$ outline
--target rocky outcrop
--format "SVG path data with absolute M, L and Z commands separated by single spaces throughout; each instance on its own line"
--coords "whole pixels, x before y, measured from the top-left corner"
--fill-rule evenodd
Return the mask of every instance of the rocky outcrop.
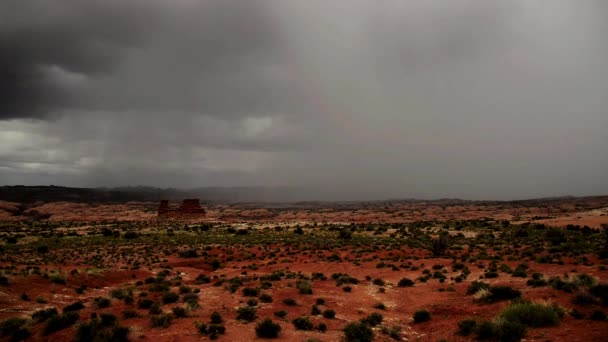
M 158 217 L 190 217 L 203 216 L 206 214 L 205 209 L 200 206 L 199 199 L 184 199 L 179 207 L 171 207 L 168 200 L 161 200 L 159 205 L 158 212 Z

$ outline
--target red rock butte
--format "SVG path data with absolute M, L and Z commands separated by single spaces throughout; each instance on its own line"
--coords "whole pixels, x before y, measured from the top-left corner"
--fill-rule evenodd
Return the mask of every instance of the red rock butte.
M 179 207 L 171 207 L 168 200 L 161 200 L 159 205 L 158 212 L 158 217 L 190 217 L 203 216 L 206 214 L 205 209 L 200 206 L 199 199 L 184 199 Z

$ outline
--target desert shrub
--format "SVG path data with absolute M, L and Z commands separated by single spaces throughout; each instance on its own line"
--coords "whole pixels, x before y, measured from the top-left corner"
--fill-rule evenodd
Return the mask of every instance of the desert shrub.
M 607 314 L 600 310 L 595 310 L 591 313 L 590 318 L 592 320 L 599 321 L 603 321 L 607 320 Z
M 171 322 L 173 319 L 173 315 L 169 314 L 158 314 L 160 315 L 155 315 L 151 316 L 151 323 L 152 327 L 157 328 L 166 328 L 170 326 Z
M 497 334 L 496 329 L 493 323 L 489 321 L 482 321 L 481 323 L 477 325 L 476 332 L 475 330 L 477 339 L 482 340 L 497 339 Z
M 304 280 L 306 281 L 298 281 L 297 284 L 298 292 L 301 294 L 306 294 L 308 295 L 313 293 L 312 287 L 312 283 L 310 281 Z
M 101 322 L 100 320 L 101 325 L 106 326 L 110 326 L 114 325 L 117 321 L 117 319 L 115 315 L 110 313 L 102 313 L 100 314 Z
M 573 318 L 578 319 L 583 319 L 585 316 L 585 314 L 581 312 L 576 309 L 574 309 L 570 311 L 570 314 Z
M 49 277 L 50 282 L 56 284 L 62 285 L 66 285 L 66 282 L 62 275 L 57 273 Z
M 257 337 L 264 338 L 277 338 L 279 334 L 282 329 L 278 323 L 273 322 L 270 318 L 266 318 L 257 324 L 255 329 Z
M 273 301 L 273 297 L 267 294 L 262 294 L 259 298 L 262 303 L 272 303 Z
M 62 310 L 64 313 L 70 311 L 78 311 L 84 309 L 84 306 L 82 302 L 75 302 L 63 308 L 63 310 Z
M 328 309 L 323 312 L 323 317 L 329 319 L 334 319 L 336 314 L 334 310 L 330 309 Z
M 373 313 L 362 319 L 361 318 L 361 322 L 373 327 L 380 324 L 381 323 L 383 319 L 383 315 L 382 315 L 378 313 Z
M 386 305 L 383 303 L 380 302 L 376 304 L 375 303 L 374 308 L 381 310 L 386 310 Z
M 187 311 L 185 308 L 181 307 L 173 307 L 172 310 L 174 317 L 179 318 L 183 318 L 187 317 Z
M 589 292 L 593 295 L 601 299 L 603 305 L 608 305 L 608 284 L 600 284 L 590 287 Z
M 237 319 L 247 321 L 245 322 L 250 322 L 256 319 L 256 310 L 255 308 L 250 306 L 245 306 L 247 307 L 242 307 L 238 308 L 237 313 Z
M 161 314 L 162 312 L 162 310 L 160 305 L 158 302 L 154 302 L 150 307 L 149 309 L 149 313 L 153 315 Z
M 484 282 L 477 281 L 473 281 L 469 286 L 466 293 L 467 295 L 471 295 L 476 293 L 480 290 L 484 289 L 488 290 L 490 287 L 490 285 Z
M 578 294 L 572 299 L 572 303 L 583 306 L 592 305 L 597 303 L 597 301 L 595 297 L 588 293 L 584 292 Z
M 145 298 L 141 298 L 143 299 L 139 299 L 137 304 L 140 309 L 150 309 L 155 302 L 153 300 Z
M 479 324 L 476 329 L 477 338 L 480 340 L 497 340 L 503 342 L 511 342 L 520 341 L 525 336 L 526 326 L 518 321 L 512 321 L 502 318 L 498 318 L 493 321 L 484 321 Z
M 22 318 L 12 317 L 14 318 L 10 318 L 3 320 L 0 324 L 0 336 L 4 337 L 5 336 L 13 335 L 14 334 L 21 329 L 21 327 L 25 325 L 27 322 L 27 320 Z
M 578 285 L 573 282 L 567 281 L 562 280 L 560 277 L 553 277 L 549 279 L 549 283 L 553 288 L 557 290 L 561 290 L 566 292 L 571 293 L 575 290 L 578 289 Z
M 252 306 L 256 306 L 258 305 L 258 301 L 255 299 L 250 299 L 247 301 L 247 305 Z
M 94 304 L 95 308 L 100 309 L 106 308 L 110 306 L 111 304 L 111 303 L 110 299 L 103 297 L 98 297 L 94 299 Z
M 313 305 L 311 309 L 311 315 L 316 316 L 321 314 L 321 310 L 319 309 L 317 305 Z
M 207 335 L 208 333 L 210 339 L 213 340 L 217 339 L 219 336 L 225 334 L 225 326 L 221 325 L 214 324 L 210 324 L 207 328 Z
M 195 282 L 197 285 L 210 283 L 211 279 L 210 277 L 204 274 L 199 274 L 195 280 Z
M 310 320 L 310 318 L 306 316 L 301 316 L 291 321 L 296 329 L 297 330 L 312 330 L 313 328 L 313 324 Z
M 274 316 L 281 318 L 283 318 L 287 316 L 288 312 L 284 310 L 282 310 L 274 312 Z
M 376 278 L 371 282 L 375 285 L 380 286 L 384 286 L 385 284 L 384 280 L 380 279 L 381 278 Z
M 123 316 L 123 318 L 127 319 L 131 318 L 135 318 L 139 317 L 139 314 L 134 310 L 126 310 L 122 312 Z
M 373 329 L 368 325 L 364 323 L 359 322 L 355 322 L 349 324 L 344 327 L 343 331 L 345 336 L 345 340 L 349 342 L 372 342 L 374 337 Z
M 9 281 L 8 277 L 7 277 L 4 275 L 0 274 L 0 285 L 4 286 L 8 286 L 9 285 Z
M 76 312 L 67 312 L 61 315 L 57 315 L 50 317 L 47 321 L 42 333 L 46 336 L 57 331 L 62 330 L 76 323 L 79 318 L 79 314 Z
M 111 289 L 110 295 L 113 299 L 114 298 L 121 300 L 125 297 L 125 294 L 123 290 L 121 289 L 113 289 L 112 291 Z
M 58 315 L 58 312 L 56 308 L 44 308 L 46 309 L 42 309 L 35 311 L 32 315 L 32 319 L 35 323 L 42 322 L 46 321 L 48 319 L 57 315 Z
M 527 274 L 526 269 L 520 266 L 519 266 L 512 272 L 512 276 L 515 277 L 527 278 Z
M 290 298 L 287 298 L 283 300 L 283 303 L 288 306 L 293 306 L 297 305 L 296 301 L 294 299 Z
M 223 318 L 222 318 L 220 313 L 216 311 L 215 311 L 211 314 L 210 318 L 210 322 L 213 324 L 219 324 L 223 323 Z
M 90 341 L 101 342 L 124 342 L 128 341 L 129 328 L 120 326 L 116 324 L 110 327 L 103 327 L 97 319 L 92 320 L 78 325 L 74 339 L 75 342 L 86 342 Z
M 429 321 L 431 318 L 431 313 L 426 310 L 419 310 L 415 312 L 413 318 L 415 323 L 419 323 Z
M 458 335 L 464 336 L 468 336 L 469 335 L 475 330 L 476 326 L 476 321 L 473 319 L 466 319 L 459 322 L 458 323 Z
M 249 297 L 257 297 L 259 294 L 259 289 L 255 288 L 244 288 L 242 291 L 243 295 Z
M 196 249 L 194 249 L 190 248 L 179 252 L 178 255 L 179 257 L 184 258 L 197 258 L 198 256 Z
M 345 286 L 342 288 L 344 292 L 351 292 L 352 290 L 353 289 L 349 286 Z
M 318 332 L 323 332 L 323 333 L 327 331 L 327 325 L 324 323 L 322 322 L 317 325 L 316 330 L 320 331 Z
M 512 300 L 521 297 L 521 292 L 512 288 L 508 286 L 495 286 L 490 288 L 490 296 L 485 299 L 489 303 L 505 300 Z
M 162 301 L 165 304 L 175 303 L 179 300 L 179 296 L 177 293 L 171 292 L 166 292 L 163 294 Z
M 398 286 L 401 287 L 410 287 L 414 285 L 414 281 L 408 278 L 403 278 L 398 282 Z
M 560 318 L 559 308 L 553 305 L 542 303 L 518 302 L 520 303 L 513 303 L 508 306 L 501 312 L 499 316 L 509 321 L 517 321 L 525 325 L 533 327 L 540 327 L 558 325 Z

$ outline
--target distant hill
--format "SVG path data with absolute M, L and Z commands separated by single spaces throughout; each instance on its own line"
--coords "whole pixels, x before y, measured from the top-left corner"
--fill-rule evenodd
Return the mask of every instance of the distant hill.
M 488 204 L 509 203 L 513 205 L 527 206 L 550 202 L 564 201 L 573 202 L 582 201 L 594 197 L 574 197 L 570 196 L 532 199 L 513 201 L 478 201 L 458 199 L 444 199 L 426 200 L 405 198 L 401 199 L 390 199 L 378 201 L 333 201 L 321 200 L 326 197 L 321 193 L 311 192 L 297 188 L 275 187 L 207 187 L 192 189 L 158 188 L 142 186 L 132 187 L 100 188 L 81 188 L 57 186 L 28 186 L 17 185 L 13 186 L 0 186 L 0 200 L 23 203 L 66 201 L 71 202 L 94 203 L 122 203 L 132 201 L 149 201 L 156 202 L 162 199 L 168 199 L 174 201 L 190 198 L 198 198 L 207 203 L 259 203 L 263 202 L 272 207 L 271 202 L 281 207 L 281 203 L 290 203 L 299 207 L 317 207 L 324 204 L 332 206 L 339 205 L 356 205 L 364 203 L 379 205 L 402 202 L 415 203 L 423 203 L 439 205 Z
M 106 203 L 119 203 L 131 201 L 158 201 L 162 199 L 179 200 L 186 198 L 199 198 L 205 202 L 227 203 L 240 202 L 265 202 L 282 201 L 291 202 L 296 200 L 292 193 L 283 188 L 243 187 L 210 187 L 184 190 L 171 188 L 137 187 L 99 188 L 81 188 L 57 186 L 0 186 L 0 200 L 23 203 L 30 203 L 39 201 L 48 202 L 58 201 Z

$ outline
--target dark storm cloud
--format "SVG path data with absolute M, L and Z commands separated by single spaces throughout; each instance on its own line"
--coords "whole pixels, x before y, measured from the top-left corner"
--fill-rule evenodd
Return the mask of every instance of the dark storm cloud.
M 111 72 L 120 59 L 122 50 L 135 45 L 141 40 L 144 18 L 149 18 L 154 23 L 154 16 L 144 2 L 98 1 L 85 1 L 53 0 L 44 1 L 28 0 L 8 0 L 0 2 L 0 76 L 0 89 L 2 98 L 0 102 L 0 118 L 42 117 L 71 104 L 79 90 L 74 88 L 69 78 L 93 76 Z
M 265 106 L 270 95 L 283 95 L 280 85 L 272 85 L 270 79 L 251 66 L 262 68 L 272 64 L 276 58 L 271 54 L 277 43 L 276 35 L 267 15 L 256 2 L 216 1 L 207 2 L 144 0 L 129 1 L 12 0 L 0 3 L 0 64 L 2 99 L 0 106 L 0 118 L 43 117 L 65 109 L 98 110 L 186 110 L 225 114 L 260 108 L 272 110 L 272 105 Z M 254 85 L 250 79 L 259 79 Z
M 475 0 L 426 1 L 310 0 L 5 0 L 0 3 L 0 180 L 7 183 L 51 183 L 83 186 L 140 184 L 169 186 L 294 185 L 337 198 L 428 197 L 511 198 L 533 196 L 608 192 L 604 176 L 608 173 L 607 132 L 608 47 L 606 1 L 527 0 L 499 1 Z

